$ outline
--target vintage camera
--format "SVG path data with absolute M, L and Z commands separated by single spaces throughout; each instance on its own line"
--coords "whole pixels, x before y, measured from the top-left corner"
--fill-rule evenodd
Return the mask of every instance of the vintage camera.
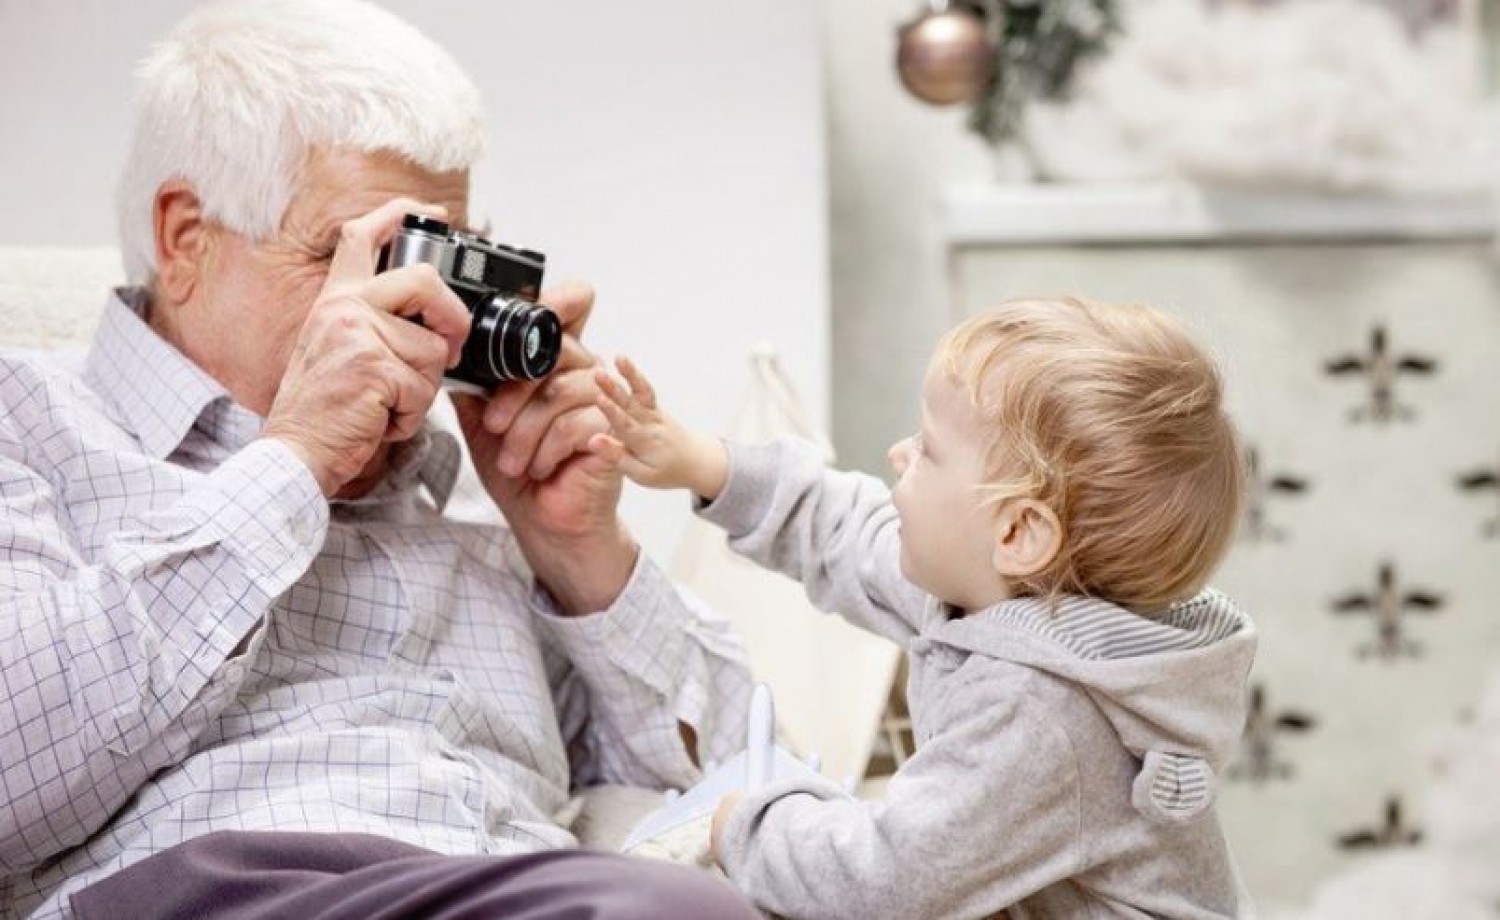
M 446 378 L 488 391 L 507 381 L 542 379 L 555 368 L 562 349 L 563 333 L 559 318 L 552 310 L 537 304 L 545 263 L 544 254 L 493 243 L 477 236 L 452 229 L 441 220 L 408 213 L 394 238 L 381 252 L 378 271 L 420 263 L 430 264 L 470 310 L 473 322 L 458 365 L 447 373 Z

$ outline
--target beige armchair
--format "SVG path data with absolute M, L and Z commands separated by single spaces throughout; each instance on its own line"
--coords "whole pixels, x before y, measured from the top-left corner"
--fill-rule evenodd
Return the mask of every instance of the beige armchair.
M 84 354 L 101 314 L 110 288 L 122 282 L 123 272 L 118 252 L 111 248 L 49 248 L 0 246 L 0 351 L 15 350 L 55 353 L 59 360 L 73 362 Z M 654 791 L 622 787 L 599 787 L 574 800 L 567 814 L 558 816 L 560 822 L 570 825 L 585 845 L 601 849 L 618 849 L 631 825 L 660 804 L 660 795 Z M 466 462 L 446 513 L 463 520 L 500 522 L 500 517 Z M 434 407 L 432 421 L 457 433 L 457 424 L 450 401 L 443 395 Z

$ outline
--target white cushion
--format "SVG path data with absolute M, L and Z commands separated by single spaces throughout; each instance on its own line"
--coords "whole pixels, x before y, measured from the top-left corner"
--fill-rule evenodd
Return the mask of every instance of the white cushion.
M 82 345 L 90 340 L 111 288 L 123 281 L 123 268 L 117 251 L 111 247 L 81 248 L 25 247 L 0 247 L 0 347 L 53 348 L 64 345 Z

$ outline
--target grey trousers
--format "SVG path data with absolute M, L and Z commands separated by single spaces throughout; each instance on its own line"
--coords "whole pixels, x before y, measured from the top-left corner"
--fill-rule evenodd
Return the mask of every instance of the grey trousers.
M 264 832 L 218 832 L 180 844 L 132 865 L 74 894 L 70 902 L 80 920 L 249 920 L 256 917 L 301 920 L 469 920 L 473 918 L 508 918 L 512 920 L 757 920 L 761 917 L 733 888 L 707 874 L 672 864 L 583 850 L 557 850 L 512 857 L 449 856 L 371 835 Z

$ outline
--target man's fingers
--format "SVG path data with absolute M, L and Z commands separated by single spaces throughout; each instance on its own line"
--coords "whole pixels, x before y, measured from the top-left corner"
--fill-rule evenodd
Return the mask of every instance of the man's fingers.
M 549 479 L 560 465 L 574 455 L 587 452 L 588 443 L 594 435 L 608 430 L 608 425 L 596 407 L 589 405 L 572 410 L 557 417 L 543 436 L 527 469 L 527 473 L 534 481 Z
M 471 314 L 454 292 L 448 287 L 434 267 L 423 263 L 382 273 L 365 282 L 359 292 L 361 298 L 377 311 L 408 320 L 420 320 L 422 325 L 445 341 L 448 348 L 448 367 L 457 362 L 470 329 Z
M 532 397 L 505 432 L 499 456 L 502 471 L 515 475 L 530 467 L 544 435 L 557 417 L 580 407 L 593 407 L 599 393 L 590 372 L 581 370 L 563 374 L 555 374 L 533 393 Z
M 418 213 L 446 220 L 447 210 L 441 206 L 422 203 L 409 198 L 397 198 L 362 216 L 346 222 L 340 227 L 340 238 L 330 265 L 326 283 L 355 285 L 363 282 L 374 275 L 380 248 L 393 238 L 406 213 Z
M 407 440 L 419 430 L 438 392 L 438 384 L 406 365 L 392 361 L 387 378 L 393 398 L 389 405 L 390 421 L 382 440 L 387 442 Z
M 411 437 L 424 419 L 439 390 L 441 376 L 440 353 L 431 340 L 414 345 L 406 344 L 400 346 L 420 351 L 425 348 L 428 356 L 423 360 L 431 369 L 425 374 L 397 354 L 386 336 L 406 332 L 397 328 L 386 330 L 374 323 L 351 330 L 343 370 L 344 381 L 354 387 L 354 401 L 373 400 L 375 404 L 368 407 L 366 411 L 381 408 L 389 415 L 382 441 L 397 441 Z M 404 321 L 388 318 L 393 325 Z M 413 333 L 424 331 L 412 326 Z
M 498 389 L 486 408 L 484 423 L 486 430 L 496 434 L 505 434 L 519 414 L 549 380 L 555 379 L 569 371 L 595 366 L 595 359 L 576 338 L 568 334 L 564 339 L 558 362 L 549 378 L 536 381 L 517 381 L 504 384 Z
M 375 325 L 377 333 L 394 356 L 437 386 L 446 370 L 450 365 L 451 354 L 449 343 L 435 333 L 421 326 L 394 316 L 378 314 Z
M 565 331 L 576 338 L 580 338 L 592 311 L 595 299 L 595 292 L 592 286 L 584 282 L 569 281 L 548 288 L 540 294 L 539 302 L 556 312 Z

